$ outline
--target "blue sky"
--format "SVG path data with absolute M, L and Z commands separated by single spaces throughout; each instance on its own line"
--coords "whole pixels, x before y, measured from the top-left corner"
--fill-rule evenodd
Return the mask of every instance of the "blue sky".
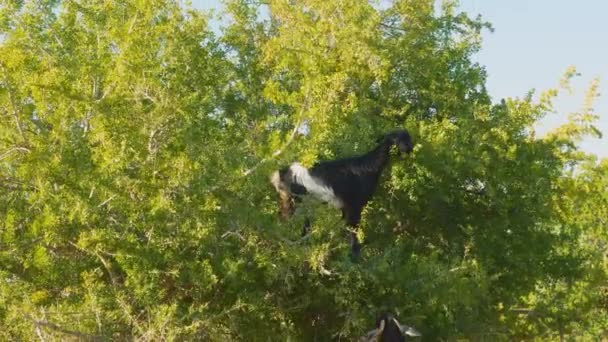
M 606 136 L 601 139 L 587 139 L 580 145 L 584 150 L 596 154 L 601 157 L 608 157 L 608 21 L 605 16 L 608 12 L 608 0 L 584 0 L 578 1 L 564 0 L 461 0 L 461 9 L 473 16 L 481 14 L 484 19 L 492 23 L 495 29 L 494 33 L 487 32 L 484 36 L 483 48 L 476 57 L 477 61 L 486 67 L 488 74 L 488 89 L 494 100 L 498 102 L 501 98 L 524 96 L 530 89 L 536 89 L 538 93 L 548 88 L 556 86 L 567 66 L 574 65 L 581 74 L 572 83 L 574 94 L 563 92 L 556 103 L 556 113 L 550 113 L 537 127 L 538 134 L 542 134 L 566 121 L 567 114 L 581 107 L 586 89 L 593 78 L 599 77 L 601 82 L 600 91 L 603 95 L 599 98 L 594 107 L 600 118 L 596 125 Z M 218 0 L 192 0 L 194 6 L 203 9 L 219 9 L 221 5 Z

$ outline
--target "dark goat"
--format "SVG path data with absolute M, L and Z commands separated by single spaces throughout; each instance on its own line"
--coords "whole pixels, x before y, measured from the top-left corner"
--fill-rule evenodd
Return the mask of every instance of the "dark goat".
M 395 146 L 403 153 L 412 153 L 413 147 L 409 133 L 405 130 L 396 130 L 385 135 L 378 146 L 370 152 L 360 156 L 336 160 L 319 162 L 309 169 L 304 167 L 298 163 L 294 163 L 290 166 L 275 172 L 271 177 L 271 181 L 279 194 L 280 217 L 286 219 L 292 215 L 295 209 L 294 198 L 310 193 L 333 206 L 342 210 L 342 215 L 349 227 L 354 228 L 359 224 L 361 217 L 361 212 L 375 191 L 382 172 L 388 163 L 391 147 Z M 353 257 L 358 257 L 361 247 L 355 233 L 351 231 L 351 252 Z M 307 228 L 305 223 L 305 233 Z
M 369 332 L 359 340 L 362 342 L 383 341 L 381 342 L 402 342 L 406 341 L 406 336 L 422 336 L 416 329 L 406 325 L 402 325 L 389 313 L 385 313 L 378 318 L 376 322 L 376 329 Z

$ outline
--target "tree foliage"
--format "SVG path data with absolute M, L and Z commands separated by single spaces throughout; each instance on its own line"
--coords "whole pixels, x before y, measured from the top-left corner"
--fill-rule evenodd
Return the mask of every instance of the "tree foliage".
M 224 3 L 228 21 L 219 34 L 212 31 L 211 16 L 173 0 L 115 1 L 5 1 L 0 8 L 0 279 L 0 338 L 14 340 L 79 338 L 162 340 L 305 340 L 352 339 L 369 330 L 378 311 L 388 308 L 431 340 L 463 339 L 482 340 L 606 338 L 608 326 L 607 234 L 608 210 L 608 164 L 578 150 L 577 143 L 585 136 L 598 136 L 592 104 L 599 86 L 594 81 L 581 111 L 571 114 L 569 122 L 541 139 L 534 134 L 535 123 L 550 111 L 559 89 L 493 102 L 485 89 L 486 72 L 472 57 L 481 47 L 481 31 L 492 27 L 481 19 L 458 12 L 456 2 L 446 0 L 439 9 L 432 0 L 397 0 L 383 8 L 362 0 L 251 1 L 231 0 Z M 308 165 L 317 160 L 351 155 L 369 150 L 379 135 L 397 127 L 407 127 L 417 144 L 412 158 L 393 157 L 393 166 L 383 175 L 381 188 L 365 211 L 359 234 L 366 243 L 360 263 L 350 262 L 340 213 L 314 201 L 304 201 L 303 210 L 287 223 L 278 222 L 276 197 L 267 179 L 273 169 L 297 159 Z M 302 240 L 298 235 L 305 216 L 313 217 L 312 235 Z M 577 72 L 567 71 L 562 86 Z

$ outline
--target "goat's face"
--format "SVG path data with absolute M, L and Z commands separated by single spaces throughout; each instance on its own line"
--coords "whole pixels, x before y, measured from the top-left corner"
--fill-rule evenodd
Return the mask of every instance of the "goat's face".
M 391 141 L 399 150 L 400 153 L 411 153 L 413 150 L 413 145 L 412 140 L 407 130 L 396 130 L 396 131 L 389 133 L 387 136 Z
M 361 341 L 365 341 L 369 342 L 373 341 L 396 342 L 405 341 L 405 336 L 421 336 L 421 334 L 413 328 L 405 325 L 402 325 L 390 314 L 385 313 L 378 318 L 376 324 L 377 328 L 367 333 L 367 335 L 361 338 Z

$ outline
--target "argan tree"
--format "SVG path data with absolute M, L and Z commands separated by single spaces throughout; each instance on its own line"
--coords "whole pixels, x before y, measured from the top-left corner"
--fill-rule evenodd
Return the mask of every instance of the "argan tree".
M 587 100 L 565 125 L 540 138 L 533 128 L 552 108 L 552 100 L 577 72 L 570 68 L 558 88 L 506 99 L 491 99 L 485 88 L 486 72 L 472 57 L 481 47 L 481 33 L 491 25 L 460 12 L 455 1 L 444 1 L 440 9 L 430 0 L 397 0 L 382 6 L 362 0 L 251 1 L 226 0 L 221 20 L 174 0 L 124 1 L 3 1 L 0 11 L 0 339 L 49 341 L 69 338 L 111 340 L 310 340 L 355 339 L 370 329 L 378 312 L 388 310 L 431 340 L 598 339 L 606 336 L 608 328 L 606 242 L 608 167 L 576 146 L 585 137 L 598 136 L 592 106 L 599 84 L 591 83 Z M 308 167 L 316 161 L 356 155 L 369 150 L 384 133 L 406 127 L 416 143 L 413 154 L 404 159 L 392 155 L 392 166 L 365 211 L 357 233 L 364 246 L 359 262 L 350 261 L 344 226 L 337 210 L 308 199 L 288 223 L 279 221 L 276 195 L 268 180 L 272 171 L 295 160 Z M 313 219 L 309 237 L 299 237 L 305 217 Z

